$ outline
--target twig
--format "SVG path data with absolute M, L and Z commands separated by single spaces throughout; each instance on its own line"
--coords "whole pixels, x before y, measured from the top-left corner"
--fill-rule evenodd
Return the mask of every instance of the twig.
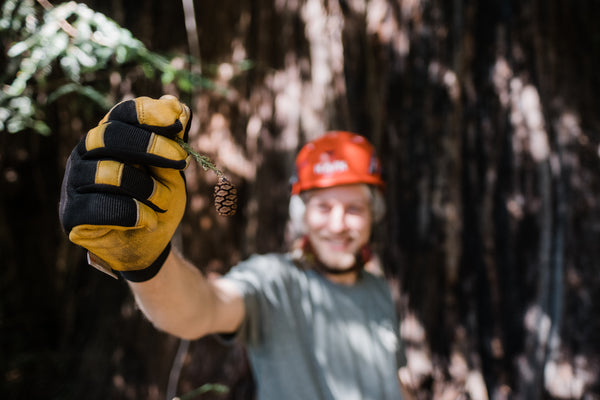
M 64 31 L 70 36 L 74 38 L 77 37 L 78 32 L 77 29 L 72 26 L 69 22 L 64 19 L 59 19 L 58 23 L 63 31 Z M 37 0 L 37 1 L 45 10 L 49 11 L 53 9 L 55 7 L 47 0 Z
M 217 176 L 222 176 L 223 172 L 217 168 L 210 158 L 197 152 L 187 143 L 178 137 L 176 140 L 179 145 L 187 152 L 195 158 L 198 163 L 200 163 L 204 170 L 211 170 L 217 174 Z
M 198 163 L 200 163 L 204 170 L 212 170 L 218 177 L 217 183 L 214 188 L 214 206 L 218 213 L 223 216 L 231 216 L 236 215 L 238 198 L 237 189 L 219 169 L 214 164 L 207 156 L 200 154 L 191 148 L 192 147 L 180 138 L 176 138 L 177 143 L 190 155 L 194 157 Z
M 189 347 L 190 341 L 182 339 L 179 344 L 177 352 L 174 359 L 170 374 L 167 389 L 167 399 L 174 398 L 176 394 L 179 380 L 185 359 L 187 355 Z

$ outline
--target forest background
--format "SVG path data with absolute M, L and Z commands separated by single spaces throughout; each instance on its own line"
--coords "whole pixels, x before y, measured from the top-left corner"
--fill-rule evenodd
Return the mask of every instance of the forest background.
M 204 388 L 198 398 L 252 399 L 254 386 L 244 350 L 210 337 L 187 343 L 155 330 L 136 308 L 125 283 L 114 280 L 87 266 L 84 251 L 67 241 L 57 218 L 59 191 L 67 156 L 80 138 L 116 102 L 136 96 L 174 94 L 192 107 L 195 116 L 189 143 L 223 169 L 240 191 L 240 211 L 233 218 L 219 217 L 210 204 L 215 175 L 193 164 L 187 171 L 188 209 L 175 243 L 208 274 L 220 274 L 252 252 L 285 251 L 290 244 L 286 221 L 293 159 L 301 144 L 331 128 L 361 132 L 375 144 L 385 167 L 388 216 L 375 235 L 376 248 L 396 299 L 416 399 L 600 399 L 600 245 L 600 95 L 600 2 L 593 0 L 337 0 L 104 1 L 66 2 L 4 0 L 0 25 L 2 91 L 0 99 L 0 395 L 4 399 L 162 399 Z

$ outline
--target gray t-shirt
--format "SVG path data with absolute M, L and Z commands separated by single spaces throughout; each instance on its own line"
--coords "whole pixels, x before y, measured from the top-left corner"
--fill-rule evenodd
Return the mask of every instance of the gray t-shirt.
M 363 400 L 401 399 L 397 373 L 402 362 L 397 320 L 389 288 L 384 280 L 363 271 L 357 284 L 350 286 L 334 284 L 313 270 L 301 270 L 295 267 L 289 255 L 272 254 L 253 257 L 235 267 L 226 275 L 226 279 L 234 282 L 243 293 L 246 309 L 246 319 L 237 333 L 237 338 L 246 344 L 256 380 L 258 400 L 304 399 L 316 400 L 320 399 Z

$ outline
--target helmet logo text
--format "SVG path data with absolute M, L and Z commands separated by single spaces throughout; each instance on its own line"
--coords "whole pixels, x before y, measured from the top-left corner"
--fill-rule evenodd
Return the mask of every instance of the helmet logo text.
M 337 173 L 346 172 L 348 169 L 348 163 L 344 160 L 335 160 L 333 161 L 325 161 L 314 165 L 313 170 L 314 174 L 319 175 Z

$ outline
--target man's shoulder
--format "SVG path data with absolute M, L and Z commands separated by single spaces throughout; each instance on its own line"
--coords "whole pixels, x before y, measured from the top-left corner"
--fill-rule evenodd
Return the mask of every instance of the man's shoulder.
M 388 281 L 387 280 L 382 274 L 376 273 L 363 269 L 361 272 L 361 279 L 367 283 L 369 284 L 376 285 L 388 285 Z
M 232 269 L 243 268 L 267 268 L 271 270 L 281 268 L 286 268 L 293 265 L 293 262 L 289 254 L 285 253 L 266 253 L 264 254 L 254 254 L 250 256 L 246 259 L 238 264 Z
M 254 254 L 249 257 L 232 268 L 225 277 L 226 278 L 237 280 L 238 279 L 246 280 L 250 278 L 262 281 L 268 281 L 285 279 L 294 274 L 296 269 L 290 255 L 286 253 L 267 253 L 265 254 Z

